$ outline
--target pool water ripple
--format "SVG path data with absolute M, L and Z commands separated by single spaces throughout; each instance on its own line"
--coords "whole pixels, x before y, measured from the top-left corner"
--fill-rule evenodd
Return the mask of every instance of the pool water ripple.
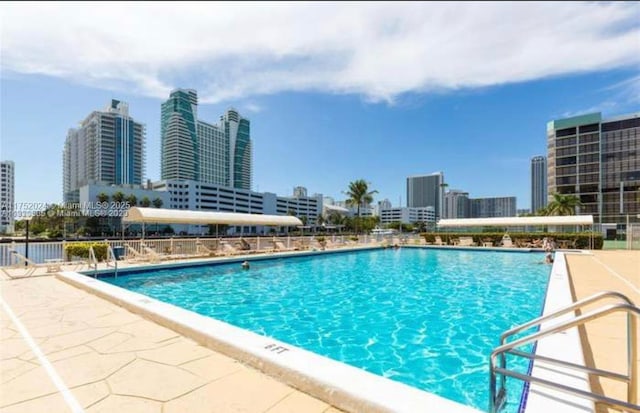
M 239 263 L 148 271 L 104 280 L 120 286 L 294 345 L 480 409 L 486 409 L 488 401 L 488 361 L 490 352 L 498 345 L 500 334 L 509 328 L 540 315 L 551 267 L 539 264 L 543 258 L 540 254 L 430 249 L 400 249 L 355 252 L 252 262 L 250 270 L 241 270 Z M 509 380 L 509 409 L 513 411 L 518 404 L 522 386 L 514 380 Z M 527 363 L 510 360 L 509 365 L 517 365 L 520 371 L 526 371 Z

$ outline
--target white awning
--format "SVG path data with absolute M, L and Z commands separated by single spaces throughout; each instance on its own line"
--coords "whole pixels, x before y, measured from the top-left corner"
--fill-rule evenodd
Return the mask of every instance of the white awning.
M 127 216 L 123 217 L 123 221 L 128 222 L 160 223 L 173 224 L 222 224 L 244 226 L 262 225 L 263 226 L 295 226 L 302 225 L 302 221 L 294 216 L 285 216 L 220 212 L 197 211 L 185 210 L 133 207 L 128 210 Z
M 518 226 L 541 226 L 545 225 L 554 226 L 593 225 L 593 215 L 574 215 L 572 216 L 546 216 L 524 217 L 510 217 L 488 218 L 445 219 L 440 220 L 437 225 L 439 227 L 476 227 L 493 226 L 497 227 Z

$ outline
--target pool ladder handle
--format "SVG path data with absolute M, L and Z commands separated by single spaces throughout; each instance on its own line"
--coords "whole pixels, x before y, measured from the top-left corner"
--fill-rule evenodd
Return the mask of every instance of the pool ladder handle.
M 492 352 L 490 359 L 490 390 L 489 413 L 495 413 L 500 411 L 506 399 L 506 376 L 552 388 L 586 398 L 595 402 L 599 402 L 618 407 L 634 412 L 640 412 L 640 407 L 637 402 L 638 363 L 637 322 L 640 317 L 640 308 L 635 306 L 631 300 L 620 292 L 606 291 L 595 294 L 545 316 L 540 317 L 510 329 L 501 335 L 501 345 Z M 591 320 L 603 317 L 611 313 L 621 311 L 627 313 L 627 375 L 587 367 L 551 358 L 523 352 L 515 349 L 523 345 L 535 342 L 542 338 L 586 323 Z M 585 391 L 528 375 L 515 372 L 506 368 L 506 353 L 535 360 L 539 360 L 588 373 L 623 381 L 627 383 L 628 391 L 626 402 L 590 392 Z M 575 318 L 557 324 L 544 330 L 535 332 L 510 343 L 506 343 L 506 339 L 514 334 L 547 321 L 606 298 L 617 298 L 623 303 L 611 304 Z M 500 387 L 496 395 L 496 373 L 501 374 Z M 500 367 L 496 366 L 496 358 L 500 356 Z
M 118 264 L 112 247 L 108 244 L 107 249 L 106 266 L 108 267 L 113 266 L 115 269 L 114 274 L 117 279 L 118 272 Z M 89 268 L 93 267 L 94 273 L 94 278 L 97 278 L 97 272 L 98 262 L 92 245 L 89 249 Z M 111 264 L 113 261 L 113 265 Z
M 111 245 L 109 243 L 107 249 L 107 253 L 106 266 L 108 267 L 113 266 L 114 268 L 114 275 L 116 279 L 118 275 L 118 263 L 113 249 Z

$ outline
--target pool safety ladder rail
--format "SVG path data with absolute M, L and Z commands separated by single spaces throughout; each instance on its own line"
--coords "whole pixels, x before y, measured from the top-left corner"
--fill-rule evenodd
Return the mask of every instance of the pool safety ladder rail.
M 109 244 L 107 247 L 106 265 L 107 267 L 114 266 L 114 275 L 117 279 L 118 271 L 118 263 L 112 248 Z M 97 278 L 97 274 L 98 262 L 92 245 L 89 249 L 89 268 L 93 268 L 94 272 L 94 278 Z
M 507 376 L 585 398 L 592 401 L 633 412 L 640 412 L 637 390 L 638 374 L 638 345 L 637 338 L 638 320 L 640 316 L 640 308 L 634 305 L 630 299 L 621 293 L 610 291 L 606 291 L 595 294 L 545 316 L 540 317 L 510 329 L 501 335 L 500 346 L 494 349 L 490 357 L 490 392 L 489 413 L 498 413 L 502 408 L 506 400 L 506 380 Z M 592 320 L 617 312 L 627 313 L 627 375 L 585 366 L 521 351 L 516 348 L 529 344 L 534 343 L 543 338 L 584 324 Z M 568 386 L 508 369 L 506 364 L 506 354 L 542 361 L 562 367 L 621 381 L 627 384 L 627 401 L 614 399 L 606 396 Z M 542 324 L 542 323 L 569 313 L 573 313 L 574 317 L 529 334 L 507 344 L 506 339 L 517 333 Z M 575 316 L 575 311 L 587 305 L 611 298 L 616 299 L 616 303 L 602 306 L 594 310 L 579 316 Z M 498 389 L 496 379 L 497 375 L 501 375 Z
M 108 267 L 113 266 L 114 268 L 114 275 L 116 279 L 118 275 L 118 263 L 113 249 L 111 245 L 108 244 L 107 249 L 106 266 Z

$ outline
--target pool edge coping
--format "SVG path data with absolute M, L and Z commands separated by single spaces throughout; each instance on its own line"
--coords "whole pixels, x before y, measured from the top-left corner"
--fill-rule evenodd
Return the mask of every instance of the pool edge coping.
M 582 413 L 595 411 L 595 406 L 593 402 L 584 398 L 548 388 L 531 382 L 527 392 L 523 395 L 524 399 L 524 413 L 533 413 L 561 411 L 565 413 Z M 571 290 L 571 281 L 565 254 L 591 254 L 586 249 L 575 251 L 557 251 L 551 271 L 544 305 L 543 316 L 551 313 L 574 302 Z M 538 342 L 535 354 L 548 357 L 567 361 L 584 366 L 586 365 L 578 328 L 574 327 L 563 332 L 551 335 Z M 532 376 L 555 382 L 561 382 L 566 385 L 590 392 L 591 390 L 588 374 L 559 366 L 552 366 L 535 359 L 531 371 Z M 547 322 L 540 324 L 540 330 L 546 329 L 561 322 L 575 318 L 574 313 L 569 313 Z

